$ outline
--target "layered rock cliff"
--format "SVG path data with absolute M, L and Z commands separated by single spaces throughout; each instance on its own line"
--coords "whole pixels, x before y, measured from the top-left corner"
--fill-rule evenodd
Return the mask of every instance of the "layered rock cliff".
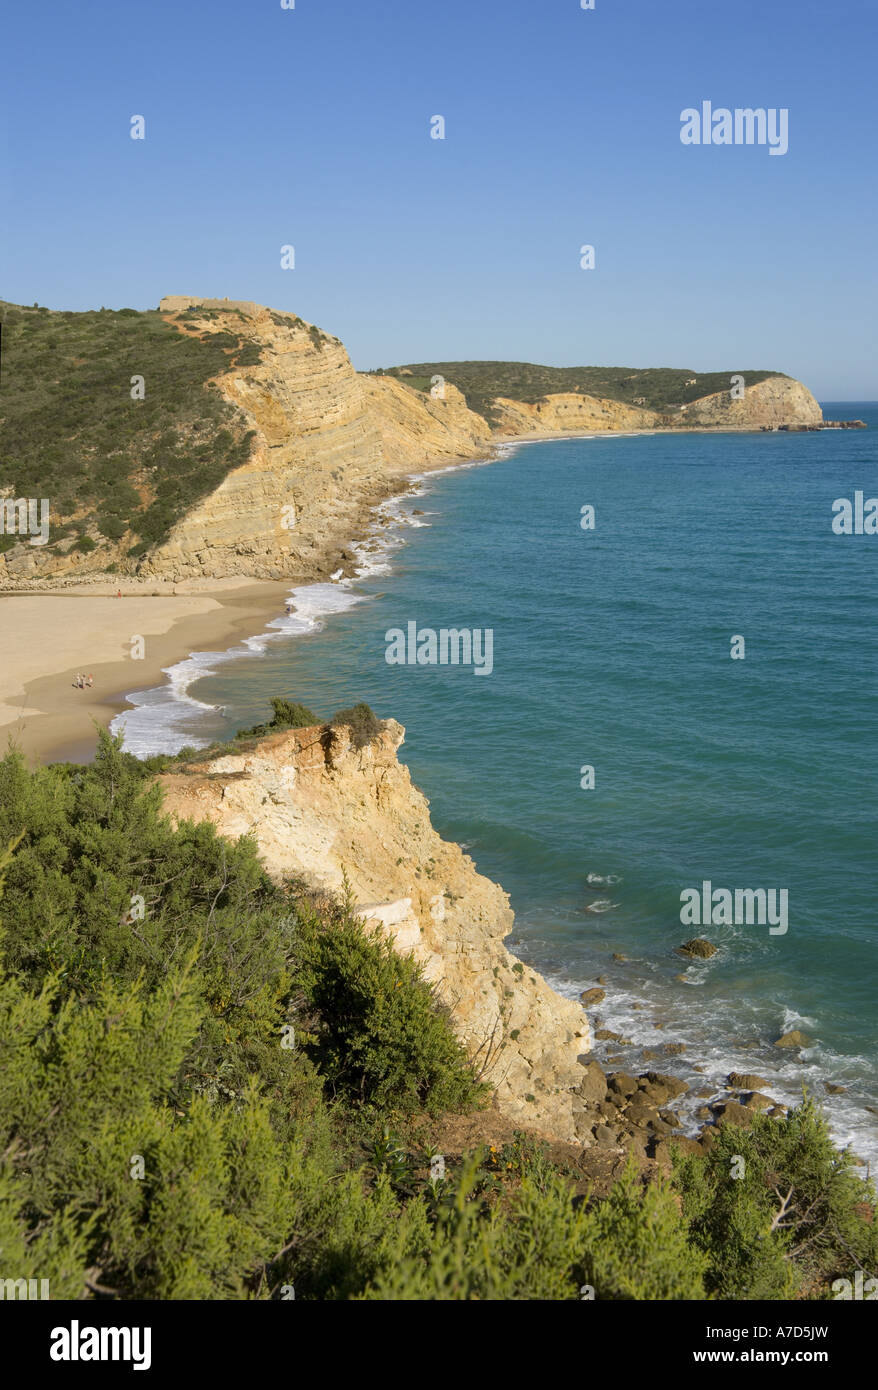
M 728 430 L 755 430 L 767 426 L 785 424 L 816 425 L 823 421 L 822 410 L 810 391 L 800 382 L 784 376 L 773 376 L 746 388 L 741 397 L 733 397 L 730 390 L 712 394 L 680 407 L 671 414 L 627 405 L 621 402 L 577 393 L 550 394 L 533 404 L 501 398 L 494 400 L 498 435 L 532 435 L 609 430 L 648 430 L 668 427 Z
M 160 313 L 173 332 L 213 342 L 218 338 L 239 347 L 225 349 L 229 367 L 211 380 L 227 403 L 235 408 L 238 426 L 253 433 L 247 462 L 231 467 L 220 484 L 178 516 L 166 539 L 140 558 L 129 552 L 136 535 L 113 524 L 89 531 L 84 549 L 72 534 L 44 548 L 22 539 L 0 553 L 0 588 L 42 587 L 100 577 L 110 564 L 116 573 L 169 582 L 236 576 L 308 582 L 352 567 L 349 543 L 365 536 L 374 504 L 405 488 L 410 474 L 490 455 L 496 441 L 609 430 L 698 429 L 753 429 L 818 425 L 823 418 L 816 400 L 798 380 L 773 375 L 748 386 L 740 400 L 726 390 L 661 411 L 572 389 L 524 401 L 501 396 L 477 398 L 494 425 L 470 408 L 463 393 L 447 379 L 435 395 L 404 382 L 399 374 L 358 374 L 340 341 L 301 319 L 248 302 L 173 296 L 161 300 Z M 148 491 L 149 480 L 134 469 L 135 490 Z
M 681 422 L 691 427 L 756 429 L 763 426 L 786 424 L 817 425 L 823 421 L 823 413 L 812 393 L 800 382 L 792 378 L 775 376 L 748 387 L 742 398 L 732 398 L 730 391 L 706 396 L 688 405 L 681 414 Z
M 244 332 L 260 351 L 260 364 L 231 370 L 216 383 L 227 400 L 239 408 L 256 437 L 248 463 L 230 472 L 215 491 L 187 512 L 164 543 L 141 564 L 140 573 L 168 578 L 245 574 L 260 578 L 320 578 L 342 566 L 344 546 L 363 533 L 369 508 L 403 485 L 405 476 L 419 467 L 439 466 L 483 453 L 490 430 L 451 387 L 447 400 L 432 400 L 395 381 L 359 377 L 341 343 L 294 316 L 280 314 L 254 304 L 177 297 L 163 300 L 160 308 L 182 332 L 197 333 L 227 326 Z M 196 316 L 199 307 L 211 313 L 210 321 Z
M 372 741 L 359 750 L 344 727 L 330 743 L 319 727 L 272 734 L 253 748 L 180 767 L 160 778 L 165 808 L 174 818 L 211 822 L 225 835 L 253 834 L 267 871 L 278 880 L 295 875 L 334 893 L 341 892 L 346 874 L 362 917 L 389 936 L 402 953 L 412 952 L 450 1010 L 456 1030 L 495 1091 L 495 1105 L 512 1120 L 563 1141 L 590 1140 L 582 1093 L 584 1071 L 577 1058 L 590 1049 L 589 1025 L 581 1006 L 556 994 L 535 971 L 512 956 L 502 944 L 513 923 L 506 892 L 482 875 L 458 845 L 443 841 L 431 826 L 428 803 L 396 756 L 405 731 L 391 719 Z
M 498 420 L 497 433 L 501 435 L 535 435 L 574 432 L 629 430 L 656 428 L 658 416 L 651 410 L 628 406 L 621 402 L 577 393 L 559 393 L 549 395 L 533 404 L 502 398 L 495 398 L 494 407 Z
M 581 393 L 552 394 L 533 404 L 502 398 L 495 400 L 496 427 L 468 408 L 464 395 L 448 381 L 436 397 L 407 385 L 396 376 L 355 373 L 343 345 L 301 320 L 251 303 L 170 296 L 159 307 L 181 332 L 198 333 L 225 327 L 244 333 L 260 349 L 260 365 L 234 369 L 216 382 L 226 399 L 239 408 L 256 437 L 249 460 L 179 521 L 167 541 L 142 563 L 139 573 L 169 579 L 244 574 L 259 578 L 323 578 L 344 565 L 344 547 L 365 531 L 369 507 L 403 486 L 407 474 L 489 454 L 492 440 L 521 436 L 677 427 L 751 429 L 784 423 L 814 424 L 823 419 L 818 403 L 802 384 L 788 377 L 774 376 L 748 388 L 740 400 L 724 392 L 695 401 L 672 416 Z

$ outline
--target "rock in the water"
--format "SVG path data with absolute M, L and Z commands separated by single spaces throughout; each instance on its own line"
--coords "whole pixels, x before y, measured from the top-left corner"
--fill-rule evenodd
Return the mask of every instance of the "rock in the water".
M 839 1084 L 824 1081 L 824 1087 L 827 1093 L 832 1094 L 842 1094 L 847 1091 L 847 1087 Z
M 679 953 L 692 958 L 709 958 L 716 954 L 718 948 L 704 938 L 695 938 L 683 944 L 677 948 Z
M 767 1080 L 755 1074 L 732 1072 L 727 1076 L 727 1084 L 734 1089 L 749 1091 L 758 1091 L 770 1084 Z
M 811 1039 L 804 1033 L 800 1030 L 796 1029 L 788 1032 L 775 1041 L 775 1046 L 783 1048 L 802 1048 L 810 1045 Z
M 580 1001 L 585 1005 L 596 1005 L 602 1003 L 606 996 L 606 991 L 600 988 L 594 987 L 580 993 Z

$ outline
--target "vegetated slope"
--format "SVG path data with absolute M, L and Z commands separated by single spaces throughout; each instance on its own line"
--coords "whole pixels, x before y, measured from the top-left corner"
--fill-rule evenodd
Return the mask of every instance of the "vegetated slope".
M 140 763 L 103 734 L 94 764 L 28 768 L 15 750 L 0 759 L 0 1272 L 10 1299 L 27 1279 L 47 1279 L 52 1299 L 221 1299 L 374 1300 L 581 1300 L 586 1284 L 598 1300 L 831 1298 L 834 1281 L 877 1271 L 878 1245 L 874 1187 L 856 1178 L 848 1155 L 835 1152 L 815 1106 L 809 1101 L 780 1119 L 757 1113 L 748 1126 L 722 1121 L 705 1152 L 677 1159 L 671 1179 L 642 1185 L 632 1168 L 596 1188 L 589 1178 L 601 1146 L 545 1145 L 486 1108 L 476 1060 L 465 1054 L 420 967 L 329 896 L 267 878 L 251 838 L 221 838 L 210 825 L 171 824 L 151 776 L 174 760 Z M 469 1125 L 479 1147 L 468 1153 L 458 1138 Z M 275 712 L 297 724 L 296 706 Z
M 532 363 L 491 361 L 454 361 L 402 365 L 378 370 L 376 374 L 400 377 L 409 385 L 428 392 L 433 377 L 439 375 L 462 391 L 470 408 L 483 416 L 494 426 L 499 422 L 493 402 L 500 397 L 532 404 L 551 394 L 577 392 L 661 412 L 715 393 L 729 390 L 731 375 L 741 375 L 747 388 L 771 377 L 782 377 L 786 374 L 764 370 L 748 370 L 700 374 L 690 369 L 610 367 L 550 367 Z
M 223 398 L 211 380 L 234 366 L 259 363 L 255 345 L 231 332 L 188 332 L 166 322 L 157 311 L 114 310 L 60 312 L 1 303 L 3 355 L 0 383 L 0 495 L 50 500 L 51 530 L 47 551 L 89 553 L 97 549 L 103 562 L 135 558 L 164 539 L 175 521 L 249 457 L 250 441 L 242 415 Z M 29 549 L 26 538 L 2 535 L 0 550 Z M 143 377 L 144 399 L 132 398 L 132 377 Z

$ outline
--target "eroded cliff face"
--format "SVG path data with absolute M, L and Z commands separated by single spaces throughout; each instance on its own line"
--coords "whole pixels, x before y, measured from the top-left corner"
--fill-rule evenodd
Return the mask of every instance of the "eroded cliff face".
M 165 808 L 174 818 L 211 822 L 226 836 L 254 835 L 265 869 L 278 880 L 294 874 L 337 894 L 347 874 L 361 916 L 387 934 L 402 953 L 412 952 L 449 1007 L 456 1030 L 495 1091 L 496 1106 L 512 1120 L 559 1140 L 591 1142 L 580 1093 L 584 1071 L 577 1058 L 590 1049 L 589 1025 L 580 1004 L 557 995 L 535 971 L 512 956 L 502 943 L 513 921 L 506 892 L 479 873 L 458 845 L 442 841 L 431 825 L 427 801 L 396 756 L 405 731 L 391 719 L 371 742 L 358 751 L 345 728 L 329 746 L 319 727 L 270 735 L 254 748 L 181 768 L 160 778 Z
M 299 319 L 253 304 L 172 297 L 159 306 L 181 332 L 214 332 L 227 326 L 245 334 L 262 353 L 259 365 L 234 368 L 217 380 L 220 391 L 241 413 L 256 436 L 248 463 L 232 471 L 215 491 L 186 513 L 163 544 L 141 566 L 140 573 L 179 580 L 209 573 L 213 578 L 243 573 L 257 578 L 322 578 L 341 566 L 344 546 L 364 533 L 368 508 L 392 493 L 416 467 L 439 466 L 483 453 L 489 432 L 482 418 L 467 410 L 459 393 L 435 402 L 396 382 L 358 376 L 342 344 Z M 209 319 L 196 317 L 199 307 L 213 314 Z
M 547 396 L 538 402 L 530 404 L 504 398 L 496 398 L 493 404 L 498 417 L 497 434 L 504 436 L 512 435 L 574 433 L 607 430 L 649 429 L 655 426 L 658 417 L 650 410 L 631 407 L 619 402 L 577 393 L 560 393 Z
M 786 424 L 818 425 L 823 418 L 821 409 L 810 391 L 801 383 L 791 378 L 774 376 L 747 388 L 741 398 L 732 398 L 731 390 L 709 395 L 669 414 L 628 406 L 620 402 L 576 393 L 550 394 L 534 405 L 499 397 L 493 402 L 498 418 L 497 435 L 534 435 L 609 430 L 633 430 L 675 427 L 755 430 L 764 426 Z
M 498 420 L 494 428 L 470 408 L 459 389 L 448 381 L 437 399 L 394 377 L 356 373 L 341 342 L 295 316 L 247 302 L 174 296 L 163 299 L 159 310 L 179 334 L 202 335 L 228 331 L 260 354 L 256 366 L 235 362 L 214 383 L 254 436 L 247 463 L 230 471 L 221 484 L 178 519 L 167 540 L 138 562 L 126 558 L 131 536 L 113 542 L 102 536 L 91 555 L 63 546 L 49 553 L 22 543 L 0 557 L 0 588 L 40 587 L 99 579 L 111 563 L 146 580 L 176 581 L 246 577 L 309 582 L 353 567 L 349 544 L 370 530 L 372 506 L 406 487 L 409 474 L 491 455 L 493 443 L 511 437 L 674 428 L 738 429 L 819 424 L 823 417 L 815 398 L 799 381 L 777 375 L 748 388 L 740 401 L 723 391 L 666 414 L 576 392 L 549 395 L 533 404 L 499 397 L 492 404 Z
M 138 573 L 177 581 L 198 576 L 310 579 L 325 578 L 345 565 L 345 547 L 366 532 L 370 507 L 404 486 L 409 474 L 491 454 L 491 441 L 510 437 L 667 427 L 755 429 L 768 424 L 820 422 L 822 412 L 810 392 L 796 380 L 776 376 L 748 389 L 741 401 L 723 393 L 696 401 L 671 419 L 653 411 L 578 393 L 555 394 L 533 404 L 500 398 L 494 403 L 500 420 L 493 431 L 453 384 L 445 383 L 443 397 L 434 398 L 393 377 L 356 374 L 342 344 L 301 320 L 252 303 L 170 296 L 159 307 L 181 332 L 242 331 L 261 353 L 259 366 L 234 367 L 216 382 L 224 397 L 239 408 L 255 437 L 250 459 L 178 522 L 167 541 L 144 560 Z
M 707 396 L 690 404 L 681 415 L 681 423 L 690 426 L 755 429 L 765 425 L 796 424 L 808 425 L 822 423 L 823 417 L 822 410 L 811 392 L 800 381 L 775 375 L 747 388 L 742 399 L 733 399 L 728 391 Z

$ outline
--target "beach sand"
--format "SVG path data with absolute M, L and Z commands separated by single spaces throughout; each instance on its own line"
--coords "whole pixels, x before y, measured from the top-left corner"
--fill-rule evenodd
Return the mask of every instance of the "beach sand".
M 96 724 L 103 727 L 126 706 L 125 693 L 162 683 L 162 670 L 196 651 L 223 650 L 262 630 L 267 622 L 283 613 L 290 582 L 230 579 L 169 584 L 149 582 L 147 587 L 123 580 L 49 592 L 0 594 L 3 660 L 0 669 L 0 745 L 4 750 L 10 736 L 32 762 L 90 760 L 97 742 Z M 73 683 L 77 672 L 94 677 L 91 689 L 77 689 Z M 132 638 L 143 638 L 143 659 L 132 657 Z

